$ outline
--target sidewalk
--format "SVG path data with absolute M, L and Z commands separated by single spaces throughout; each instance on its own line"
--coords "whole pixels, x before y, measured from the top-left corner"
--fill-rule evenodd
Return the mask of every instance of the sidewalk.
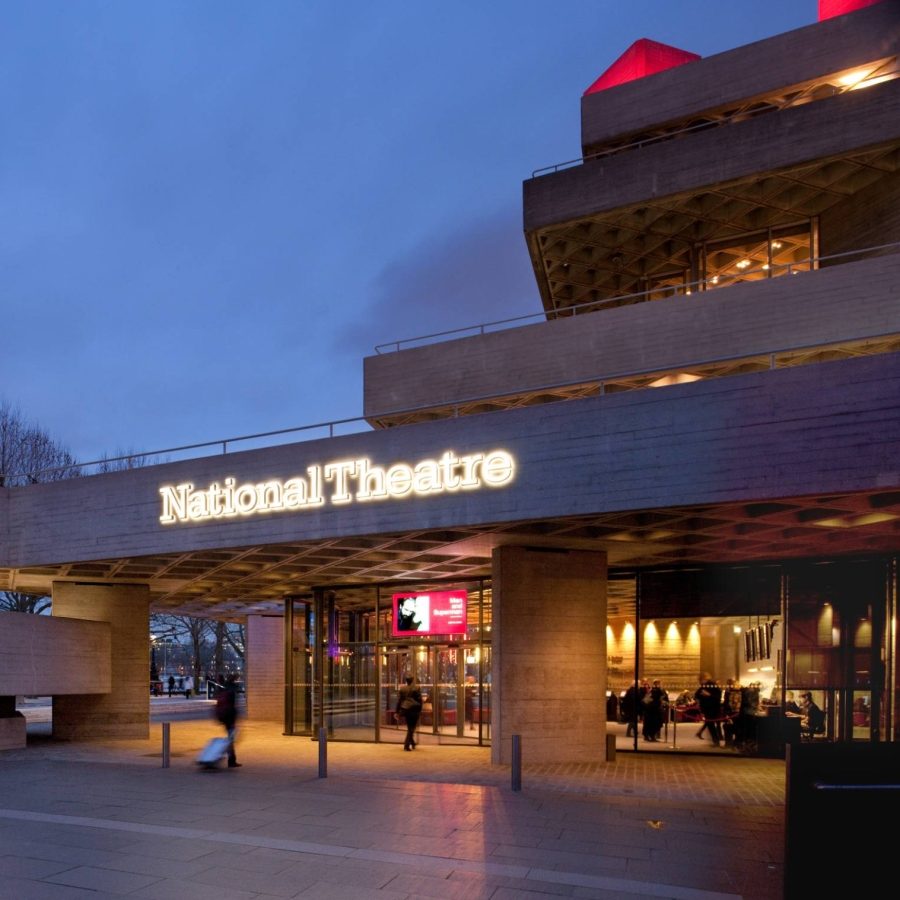
M 394 745 L 329 743 L 326 778 L 319 778 L 319 745 L 306 738 L 281 736 L 274 725 L 244 722 L 237 750 L 242 769 L 200 772 L 194 762 L 197 751 L 218 729 L 199 705 L 190 721 L 172 721 L 170 768 L 161 768 L 161 724 L 152 723 L 150 740 L 75 744 L 55 743 L 30 726 L 28 749 L 0 753 L 0 899 L 7 900 L 131 897 L 147 900 L 252 900 L 256 898 L 491 898 L 495 900 L 548 897 L 782 900 L 784 761 L 775 760 L 620 754 L 612 764 L 523 767 L 521 792 L 512 792 L 509 767 L 491 767 L 488 748 L 421 745 L 411 754 Z M 171 711 L 153 703 L 154 718 Z

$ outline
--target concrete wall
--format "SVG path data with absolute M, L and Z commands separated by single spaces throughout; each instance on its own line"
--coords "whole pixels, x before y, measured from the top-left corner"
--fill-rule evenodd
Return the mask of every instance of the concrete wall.
M 27 744 L 26 718 L 20 713 L 15 713 L 11 716 L 0 716 L 0 751 L 25 748 Z
M 743 179 L 834 156 L 865 150 L 897 137 L 896 123 L 900 120 L 900 79 L 817 102 L 705 131 L 683 138 L 588 162 L 579 166 L 524 182 L 524 223 L 526 232 L 628 206 Z
M 492 677 L 493 683 L 492 762 L 506 764 L 511 762 L 511 736 L 521 736 L 523 765 L 546 762 L 597 762 L 605 759 L 606 710 L 606 554 L 575 551 L 547 551 L 518 547 L 501 547 L 493 552 L 493 602 Z
M 900 10 L 894 0 L 887 0 L 867 9 L 781 34 L 613 88 L 582 97 L 581 103 L 583 152 L 587 155 L 596 146 L 612 139 L 671 122 L 679 122 L 738 101 L 776 94 L 786 86 L 796 85 L 877 59 L 894 55 L 900 50 Z M 598 63 L 597 75 L 613 60 Z
M 280 723 L 284 722 L 284 619 L 280 616 L 248 615 L 246 625 L 246 648 L 245 669 L 247 712 L 248 717 L 256 721 L 262 720 Z
M 887 175 L 852 196 L 838 202 L 820 215 L 819 241 L 821 257 L 853 250 L 862 247 L 872 247 L 900 241 L 900 171 Z M 834 269 L 840 264 L 842 260 L 822 264 Z M 893 250 L 880 252 L 897 252 Z
M 9 490 L 15 545 L 0 545 L 0 565 L 24 566 L 89 559 L 326 538 L 350 534 L 372 534 L 672 506 L 898 488 L 900 478 L 900 354 L 885 355 L 779 370 L 406 426 L 350 436 Z M 517 476 L 508 487 L 346 505 L 175 527 L 160 525 L 159 484 L 188 480 L 200 486 L 233 474 L 243 481 L 289 476 L 312 462 L 367 455 L 380 464 L 437 457 L 448 448 L 459 452 L 505 448 L 517 460 Z
M 87 740 L 109 738 L 147 738 L 149 733 L 149 592 L 145 585 L 116 586 L 54 582 L 52 595 L 54 616 L 108 622 L 110 627 L 111 693 L 102 695 L 53 696 L 53 737 L 62 739 Z
M 595 381 L 621 374 L 680 368 L 700 360 L 764 354 L 786 347 L 831 343 L 900 332 L 900 255 L 852 263 L 799 275 L 609 310 L 365 358 L 365 415 L 372 418 L 397 410 L 446 405 L 469 399 L 523 391 L 555 384 Z M 900 197 L 896 197 L 892 216 L 900 220 Z M 882 242 L 873 236 L 870 245 Z
M 111 689 L 111 627 L 109 622 L 82 620 L 10 612 L 0 614 L 0 695 L 19 695 L 44 696 L 58 694 L 108 694 Z

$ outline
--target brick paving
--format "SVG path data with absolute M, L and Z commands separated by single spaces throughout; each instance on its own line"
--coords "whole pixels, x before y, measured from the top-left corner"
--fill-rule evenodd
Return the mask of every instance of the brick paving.
M 510 768 L 490 765 L 489 749 L 421 743 L 412 754 L 393 744 L 328 743 L 326 778 L 319 778 L 319 746 L 307 738 L 281 736 L 277 725 L 243 722 L 238 748 L 242 769 L 201 773 L 193 760 L 202 744 L 219 730 L 198 704 L 199 718 L 177 720 L 182 708 L 154 704 L 155 715 L 172 719 L 170 768 L 161 767 L 161 724 L 153 722 L 149 741 L 54 743 L 40 723 L 29 721 L 29 748 L 0 753 L 0 898 L 179 898 L 231 900 L 278 897 L 465 898 L 537 898 L 544 896 L 613 898 L 670 897 L 680 900 L 782 900 L 784 761 L 734 757 L 618 752 L 614 763 L 529 766 L 523 745 L 522 790 L 512 792 Z

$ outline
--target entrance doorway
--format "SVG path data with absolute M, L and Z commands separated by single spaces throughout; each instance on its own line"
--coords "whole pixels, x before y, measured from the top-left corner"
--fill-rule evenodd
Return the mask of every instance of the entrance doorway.
M 330 740 L 402 742 L 405 731 L 396 720 L 397 692 L 408 674 L 417 679 L 425 699 L 418 732 L 430 744 L 486 745 L 491 740 L 491 588 L 484 578 L 471 581 L 435 582 L 410 584 L 391 583 L 387 591 L 380 585 L 354 585 L 315 590 L 311 596 L 290 598 L 285 603 L 286 674 L 285 733 L 316 737 L 324 727 Z M 409 623 L 400 617 L 410 607 L 414 618 Z M 440 625 L 453 625 L 441 632 Z
M 413 648 L 404 645 L 384 647 L 382 678 L 385 714 L 382 719 L 388 727 L 382 730 L 381 739 L 388 742 L 403 742 L 404 728 L 393 720 L 398 690 L 407 675 L 412 675 L 422 691 L 423 703 L 418 732 L 426 744 L 430 742 L 446 744 L 456 743 L 485 745 L 490 743 L 490 712 L 491 706 L 490 647 L 476 644 L 443 644 L 424 645 Z

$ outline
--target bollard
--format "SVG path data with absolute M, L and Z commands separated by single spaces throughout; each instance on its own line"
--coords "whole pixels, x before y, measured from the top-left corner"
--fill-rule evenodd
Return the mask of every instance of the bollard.
M 170 722 L 162 722 L 162 768 L 170 768 Z
M 319 729 L 319 766 L 318 777 L 323 778 L 327 777 L 327 729 L 323 727 Z
M 606 734 L 606 762 L 611 763 L 616 761 L 616 734 Z
M 512 742 L 511 780 L 511 787 L 512 791 L 521 791 L 521 735 L 512 735 Z

